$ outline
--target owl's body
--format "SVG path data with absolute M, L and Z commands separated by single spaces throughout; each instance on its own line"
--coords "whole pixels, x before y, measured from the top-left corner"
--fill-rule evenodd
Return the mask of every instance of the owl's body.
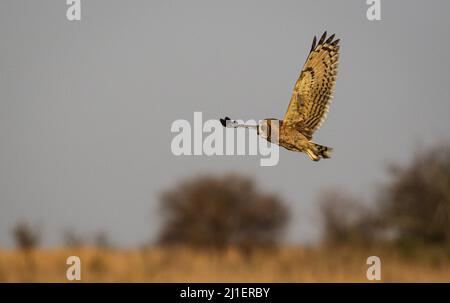
M 289 106 L 283 120 L 271 119 L 264 119 L 256 128 L 259 135 L 271 142 L 284 147 L 289 150 L 300 152 L 305 152 L 312 160 L 317 161 L 321 158 L 329 158 L 332 150 L 331 148 L 311 142 L 313 133 L 319 128 L 326 117 L 332 97 L 336 81 L 339 55 L 339 39 L 334 40 L 334 34 L 327 38 L 325 32 L 317 43 L 315 36 L 308 57 L 301 72 L 300 76 L 295 85 Z M 229 127 L 253 127 L 246 125 L 229 124 L 230 118 L 220 119 L 223 125 Z
M 265 119 L 263 123 L 268 126 L 259 125 L 258 134 L 269 142 L 277 144 L 291 151 L 302 152 L 306 153 L 312 160 L 317 161 L 321 158 L 329 158 L 332 148 L 324 146 L 311 142 L 309 138 L 303 134 L 302 130 L 297 128 L 295 125 L 283 123 L 283 120 Z M 260 131 L 267 128 L 270 132 Z

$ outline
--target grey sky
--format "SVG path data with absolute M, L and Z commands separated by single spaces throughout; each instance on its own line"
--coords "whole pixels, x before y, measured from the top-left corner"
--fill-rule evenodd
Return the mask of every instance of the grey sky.
M 288 238 L 296 242 L 312 239 L 317 235 L 316 197 L 321 189 L 337 186 L 367 198 L 375 193 L 375 185 L 383 179 L 386 164 L 392 161 L 407 161 L 417 147 L 449 139 L 450 85 L 450 60 L 449 1 L 382 1 L 382 22 L 368 22 L 365 1 L 140 1 L 82 0 L 82 21 L 67 22 L 65 1 L 2 0 L 0 8 L 0 245 L 11 245 L 10 230 L 21 219 L 42 225 L 47 245 L 58 243 L 65 228 L 73 228 L 84 235 L 104 229 L 114 242 L 122 245 L 139 244 L 156 234 L 159 218 L 155 210 L 159 193 L 187 177 L 203 173 L 240 172 L 254 176 L 265 190 L 278 192 L 292 208 L 294 217 Z M 228 115 L 233 118 L 254 119 L 283 116 L 294 84 L 315 35 L 319 35 L 325 30 L 336 33 L 341 40 L 341 61 L 334 102 L 326 122 L 315 136 L 315 142 L 334 147 L 333 159 L 314 163 L 304 155 L 281 150 L 279 166 L 259 167 L 259 157 L 176 157 L 171 154 L 171 123 L 176 119 L 193 120 L 193 111 L 202 111 L 204 120 Z

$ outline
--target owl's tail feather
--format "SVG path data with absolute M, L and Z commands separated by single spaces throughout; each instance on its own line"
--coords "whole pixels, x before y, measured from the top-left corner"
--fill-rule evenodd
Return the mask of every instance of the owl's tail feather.
M 309 156 L 311 160 L 315 161 L 319 161 L 321 157 L 322 158 L 329 158 L 331 157 L 331 153 L 333 149 L 330 147 L 325 146 L 314 143 L 311 143 L 311 147 L 306 150 L 307 155 Z

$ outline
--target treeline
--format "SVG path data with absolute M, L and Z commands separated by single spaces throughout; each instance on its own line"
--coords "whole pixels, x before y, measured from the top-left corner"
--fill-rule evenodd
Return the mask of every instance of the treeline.
M 382 243 L 391 243 L 405 248 L 423 246 L 439 246 L 450 250 L 450 145 L 441 145 L 425 151 L 418 152 L 409 164 L 403 166 L 391 165 L 388 170 L 389 176 L 388 181 L 379 187 L 375 196 L 368 207 L 357 198 L 347 193 L 336 191 L 329 192 L 322 197 L 320 205 L 324 224 L 324 241 L 329 244 L 349 244 L 370 245 Z
M 363 203 L 359 198 L 341 190 L 329 190 L 321 196 L 318 210 L 322 217 L 321 225 L 323 232 L 321 243 L 328 245 L 352 245 L 367 246 L 387 243 L 402 247 L 434 246 L 450 250 L 450 145 L 441 145 L 419 153 L 405 166 L 393 165 L 389 168 L 387 181 L 378 188 L 376 196 L 368 203 Z M 160 214 L 163 222 L 156 244 L 163 246 L 188 246 L 200 249 L 222 250 L 229 247 L 236 247 L 245 252 L 250 252 L 254 249 L 275 249 L 283 239 L 283 234 L 289 222 L 289 209 L 279 196 L 262 191 L 251 178 L 235 175 L 226 176 L 205 176 L 191 179 L 176 185 L 162 194 L 160 200 Z M 38 246 L 42 237 L 38 229 L 30 227 L 26 222 L 16 226 L 12 233 L 18 246 L 24 250 L 29 250 Z M 64 245 L 74 247 L 88 244 L 104 248 L 113 246 L 104 232 L 99 233 L 88 241 L 70 230 L 64 233 Z

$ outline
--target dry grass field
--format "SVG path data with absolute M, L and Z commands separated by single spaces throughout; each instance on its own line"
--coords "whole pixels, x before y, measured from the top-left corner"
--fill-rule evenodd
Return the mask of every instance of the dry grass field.
M 318 249 L 295 247 L 284 247 L 272 252 L 255 252 L 251 255 L 244 255 L 233 249 L 220 254 L 216 253 L 198 252 L 187 249 L 174 249 L 152 248 L 137 250 L 120 250 L 89 248 L 60 248 L 36 250 L 28 254 L 15 250 L 0 250 L 0 282 L 66 282 L 66 257 L 73 255 L 79 256 L 81 260 L 81 282 L 285 282 L 369 282 L 366 278 L 366 258 L 371 255 L 378 255 L 382 261 L 382 282 L 450 282 L 450 262 L 447 255 L 437 252 L 415 253 L 415 255 L 406 256 L 395 253 L 386 248 L 377 250 L 365 251 L 350 248 Z

